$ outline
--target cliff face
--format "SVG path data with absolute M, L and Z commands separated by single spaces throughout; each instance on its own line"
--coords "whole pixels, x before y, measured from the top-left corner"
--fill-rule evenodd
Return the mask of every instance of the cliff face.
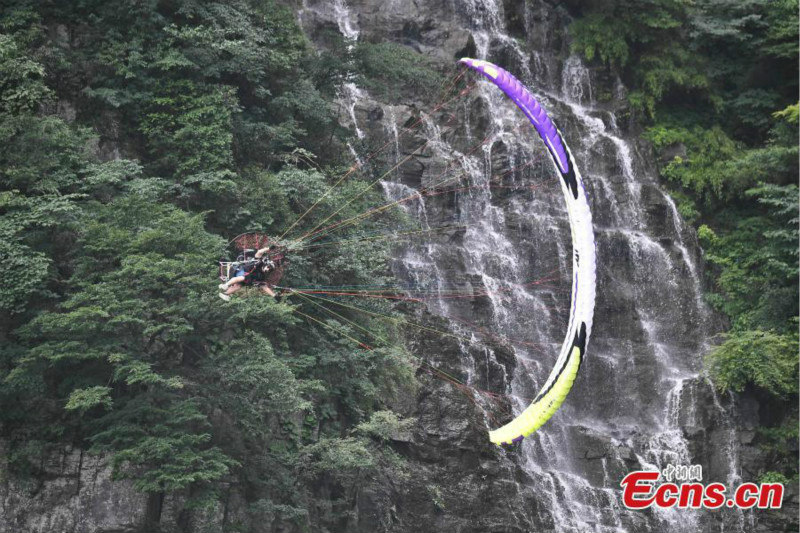
M 436 0 L 421 2 L 366 0 L 307 1 L 293 5 L 311 42 L 323 48 L 331 30 L 351 39 L 398 42 L 433 58 L 446 69 L 461 55 L 479 56 L 504 65 L 534 87 L 575 152 L 591 197 L 598 242 L 598 303 L 588 359 L 566 404 L 544 429 L 513 450 L 498 449 L 486 440 L 486 430 L 509 410 L 523 407 L 549 372 L 563 333 L 562 316 L 542 310 L 561 302 L 556 292 L 524 290 L 506 297 L 463 303 L 433 298 L 426 311 L 410 309 L 408 313 L 438 329 L 465 334 L 463 322 L 479 323 L 503 336 L 546 347 L 533 353 L 507 343 L 474 343 L 408 330 L 409 349 L 476 387 L 510 393 L 512 406 L 484 406 L 448 383 L 421 373 L 418 396 L 394 409 L 419 421 L 409 434 L 395 436 L 390 445 L 407 462 L 402 478 L 385 473 L 362 481 L 343 496 L 329 487 L 309 487 L 310 530 L 360 532 L 690 531 L 781 531 L 793 527 L 791 513 L 764 516 L 751 513 L 632 513 L 621 507 L 618 482 L 629 471 L 675 464 L 702 464 L 706 481 L 752 480 L 765 466 L 753 433 L 761 413 L 756 397 L 720 398 L 701 376 L 700 358 L 720 324 L 702 302 L 702 253 L 657 180 L 651 152 L 636 140 L 635 127 L 625 103 L 625 88 L 613 73 L 592 71 L 570 54 L 565 29 L 570 19 L 564 8 L 544 1 Z M 397 251 L 394 267 L 398 277 L 416 282 L 446 282 L 454 271 L 463 285 L 479 292 L 502 282 L 521 284 L 550 268 L 569 268 L 557 262 L 568 255 L 568 230 L 556 189 L 518 199 L 477 187 L 475 193 L 435 197 L 408 207 L 408 215 L 427 225 L 461 216 L 467 227 Z M 217 508 L 201 512 L 185 509 L 182 494 L 156 502 L 134 491 L 129 483 L 112 481 L 106 459 L 70 449 L 47 453 L 40 482 L 22 483 L 4 475 L 0 489 L 0 531 L 75 531 L 97 533 L 154 530 L 147 517 L 159 514 L 161 531 L 232 531 L 245 518 L 244 489 L 232 478 Z M 383 185 L 389 198 L 427 183 L 477 139 L 489 136 L 492 141 L 467 166 L 470 183 L 479 185 L 515 161 L 545 155 L 537 139 L 510 128 L 515 116 L 502 110 L 506 102 L 481 88 L 455 112 L 462 125 L 444 135 L 434 129 L 439 116 L 411 135 L 397 136 L 397 129 L 424 110 L 420 97 L 386 102 L 358 88 L 341 93 L 342 123 L 377 141 L 394 141 L 397 157 L 407 157 L 426 139 L 430 146 Z M 519 182 L 545 182 L 550 174 L 546 163 L 512 175 Z M 246 525 L 252 531 L 293 531 L 289 525 L 278 522 Z M 784 508 L 796 509 L 797 493 L 790 489 Z M 334 504 L 348 513 L 331 513 Z
M 89 456 L 80 450 L 66 449 L 51 452 L 41 466 L 42 475 L 39 479 L 23 481 L 5 476 L 0 487 L 0 531 L 7 533 L 25 531 L 122 531 L 139 522 L 146 505 L 146 496 L 134 491 L 127 483 L 119 483 L 111 481 L 111 470 L 101 458 Z

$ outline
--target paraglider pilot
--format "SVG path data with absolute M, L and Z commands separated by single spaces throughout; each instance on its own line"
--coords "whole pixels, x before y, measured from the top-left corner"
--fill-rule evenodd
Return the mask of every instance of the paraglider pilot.
M 276 295 L 271 286 L 277 281 L 276 276 L 268 275 L 278 270 L 279 266 L 274 263 L 270 258 L 268 254 L 271 249 L 271 245 L 255 251 L 251 258 L 246 257 L 249 255 L 245 250 L 244 259 L 238 266 L 234 276 L 226 282 L 219 285 L 220 290 L 222 291 L 219 295 L 224 301 L 229 301 L 232 295 L 246 285 L 251 284 L 255 284 L 259 286 L 260 290 L 271 297 L 275 297 Z

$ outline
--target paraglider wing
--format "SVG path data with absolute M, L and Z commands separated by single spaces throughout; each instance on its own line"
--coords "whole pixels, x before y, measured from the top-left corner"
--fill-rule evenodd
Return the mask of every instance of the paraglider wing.
M 573 252 L 573 270 L 570 311 L 567 334 L 554 367 L 545 383 L 531 404 L 513 420 L 504 426 L 490 432 L 490 440 L 497 444 L 509 444 L 518 442 L 535 431 L 550 419 L 563 402 L 571 388 L 583 359 L 592 324 L 595 299 L 595 244 L 590 210 L 582 181 L 571 154 L 561 135 L 544 110 L 530 93 L 512 74 L 489 62 L 464 57 L 460 62 L 483 75 L 505 93 L 520 109 L 530 121 L 546 145 L 559 175 L 570 224 Z

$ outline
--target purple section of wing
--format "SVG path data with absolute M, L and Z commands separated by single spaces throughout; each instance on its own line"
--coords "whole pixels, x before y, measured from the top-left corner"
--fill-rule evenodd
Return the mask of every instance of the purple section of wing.
M 518 106 L 531 122 L 543 140 L 562 173 L 567 174 L 569 170 L 569 164 L 567 154 L 556 128 L 544 110 L 528 90 L 518 79 L 504 69 L 488 62 L 475 60 L 470 58 L 464 58 L 458 61 L 479 72 L 496 85 Z M 497 73 L 496 77 L 487 73 L 487 69 L 494 69 Z
M 516 444 L 517 443 L 521 442 L 524 438 L 524 437 L 525 436 L 521 435 L 517 437 L 513 439 L 512 438 L 512 442 Z

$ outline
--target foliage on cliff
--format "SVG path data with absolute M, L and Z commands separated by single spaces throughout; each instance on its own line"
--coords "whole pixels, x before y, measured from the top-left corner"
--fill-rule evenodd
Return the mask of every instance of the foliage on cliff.
M 311 306 L 276 302 L 268 298 L 239 298 L 225 305 L 216 296 L 216 263 L 228 237 L 252 228 L 279 235 L 350 166 L 340 158 L 345 132 L 335 127 L 331 86 L 318 75 L 327 67 L 309 50 L 292 12 L 270 0 L 139 2 L 113 3 L 87 0 L 67 3 L 10 2 L 0 12 L 0 276 L 0 430 L 11 446 L 9 467 L 19 474 L 37 474 L 41 451 L 50 443 L 70 442 L 112 455 L 116 476 L 132 479 L 139 490 L 157 494 L 182 490 L 190 505 L 204 505 L 221 497 L 222 480 L 243 479 L 252 521 L 307 520 L 310 500 L 296 469 L 301 465 L 335 489 L 355 487 L 368 466 L 386 457 L 385 447 L 364 428 L 386 418 L 393 396 L 413 379 L 403 352 L 380 342 L 367 351 L 334 331 L 347 332 L 357 325 L 391 339 L 393 331 L 344 310 L 339 321 Z M 290 282 L 310 284 L 377 283 L 386 275 L 386 249 L 376 242 L 338 248 L 324 247 L 294 259 Z M 290 234 L 313 227 L 372 176 L 356 176 Z M 376 199 L 371 191 L 341 210 L 342 217 L 353 216 Z M 364 54 L 372 68 L 379 68 L 380 56 Z

